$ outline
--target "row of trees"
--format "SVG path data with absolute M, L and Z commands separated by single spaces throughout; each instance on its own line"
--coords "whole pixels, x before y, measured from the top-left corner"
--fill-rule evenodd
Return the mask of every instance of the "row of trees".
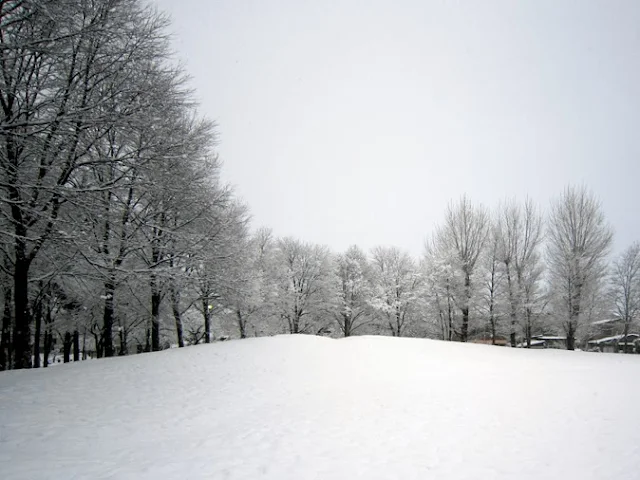
M 3 314 L 0 338 L 0 368 L 22 368 L 46 362 L 57 340 L 63 343 L 65 356 L 79 356 L 81 337 L 85 346 L 88 338 L 99 356 L 126 354 L 133 343 L 143 350 L 161 349 L 163 304 L 170 303 L 180 345 L 186 344 L 185 336 L 210 338 L 211 307 L 222 277 L 231 289 L 234 279 L 227 276 L 246 237 L 247 211 L 219 180 L 220 165 L 212 150 L 215 142 L 214 124 L 198 115 L 184 72 L 171 61 L 166 31 L 167 18 L 139 0 L 16 0 L 0 2 L 0 225 Z M 183 315 L 189 310 L 200 310 L 204 328 L 185 331 Z
M 584 187 L 569 187 L 552 204 L 547 216 L 530 200 L 504 202 L 492 212 L 465 197 L 448 207 L 443 221 L 425 243 L 425 255 L 418 261 L 396 247 L 376 247 L 368 255 L 355 245 L 340 255 L 332 255 L 326 248 L 302 243 L 292 239 L 272 239 L 268 231 L 260 230 L 249 242 L 257 259 L 245 274 L 246 285 L 252 285 L 251 306 L 238 324 L 240 337 L 246 335 L 251 316 L 261 324 L 254 334 L 282 332 L 339 333 L 346 336 L 361 332 L 433 337 L 449 340 L 485 339 L 494 343 L 505 337 L 513 347 L 521 342 L 529 347 L 534 335 L 557 334 L 566 336 L 567 349 L 576 349 L 576 341 L 590 333 L 584 327 L 593 321 L 617 316 L 623 320 L 626 334 L 636 321 L 640 306 L 640 244 L 635 243 L 610 265 L 608 261 L 612 239 L 612 231 L 596 198 Z
M 629 330 L 639 310 L 640 247 L 636 243 L 610 267 L 607 263 L 612 234 L 596 199 L 585 188 L 569 188 L 554 202 L 546 218 L 533 202 L 506 202 L 492 212 L 464 197 L 448 207 L 443 221 L 425 243 L 424 257 L 418 260 L 396 247 L 378 247 L 367 253 L 355 246 L 338 256 L 325 247 L 273 236 L 267 228 L 249 233 L 247 209 L 219 179 L 221 166 L 215 154 L 215 125 L 199 115 L 183 71 L 172 62 L 166 34 L 167 18 L 137 0 L 11 0 L 0 2 L 0 296 L 3 304 L 0 332 L 0 369 L 46 366 L 54 351 L 76 360 L 86 353 L 105 357 L 213 341 L 213 337 L 263 335 L 286 332 L 340 335 L 383 333 L 465 341 L 479 337 L 529 343 L 536 332 L 564 332 L 572 349 L 585 321 L 617 311 Z

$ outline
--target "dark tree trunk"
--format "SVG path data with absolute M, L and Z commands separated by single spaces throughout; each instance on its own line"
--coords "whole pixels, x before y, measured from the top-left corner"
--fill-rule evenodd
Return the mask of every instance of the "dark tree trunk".
M 72 344 L 72 338 L 71 333 L 67 331 L 64 336 L 63 349 L 63 359 L 64 363 L 69 363 L 70 361 L 71 352 Z
M 19 247 L 16 244 L 16 257 L 14 271 L 14 293 L 15 315 L 13 341 L 14 349 L 14 366 L 16 369 L 31 368 L 30 329 L 31 321 L 31 317 L 29 309 L 28 294 L 28 276 L 31 261 L 25 259 L 24 254 L 25 246 Z M 18 240 L 17 244 L 24 243 Z M 21 248 L 23 253 L 18 253 Z
M 96 349 L 96 357 L 99 358 L 103 358 L 104 354 L 104 343 L 102 340 L 101 335 L 97 333 L 92 331 L 92 334 L 94 338 L 94 341 Z
M 238 320 L 238 324 L 240 336 L 241 340 L 242 339 L 246 338 L 246 324 L 245 320 L 242 315 L 242 313 L 238 308 L 236 311 L 236 315 Z
M 567 335 L 566 344 L 567 342 L 567 350 L 574 350 L 575 348 L 575 340 L 573 332 L 571 330 L 571 333 Z
M 567 350 L 574 350 L 575 348 L 575 327 L 573 323 L 573 321 L 569 321 L 566 330 L 566 342 Z
M 623 353 L 633 353 L 633 347 L 628 345 L 628 339 L 630 320 L 626 314 L 624 321 L 625 321 L 624 325 L 623 336 L 624 345 L 623 349 Z
M 578 328 L 581 311 L 582 282 L 578 280 L 574 282 L 573 293 L 570 298 L 570 317 L 568 327 L 566 332 L 567 336 L 566 342 L 567 346 L 567 350 L 575 350 L 575 337 L 577 328 Z
M 128 355 L 128 346 L 127 331 L 126 329 L 121 327 L 119 331 L 120 349 L 119 354 L 120 356 L 124 356 Z
M 110 277 L 106 283 L 105 281 L 104 290 L 105 299 L 103 317 L 103 327 L 102 338 L 104 357 L 110 357 L 114 356 L 113 335 L 114 307 L 115 281 Z
M 160 313 L 161 295 L 157 283 L 157 279 L 155 274 L 152 274 L 150 283 L 151 287 L 151 347 L 152 351 L 160 351 Z
M 505 262 L 505 266 L 506 270 L 509 295 L 510 310 L 511 326 L 510 339 L 511 347 L 516 347 L 517 343 L 516 334 L 517 312 L 516 301 L 515 296 L 513 290 L 513 282 L 511 278 L 510 268 L 509 263 Z
M 36 304 L 34 310 L 35 323 L 34 344 L 34 348 L 33 353 L 34 359 L 33 364 L 34 368 L 40 368 L 41 364 L 40 355 L 40 349 L 42 326 L 42 309 L 43 311 L 42 299 L 39 299 Z M 42 285 L 40 288 L 40 293 L 42 296 Z
M 211 317 L 208 300 L 207 298 L 203 298 L 202 301 L 203 314 L 204 320 L 205 334 L 204 338 L 206 344 L 211 342 Z
M 351 336 L 351 331 L 352 327 L 350 315 L 346 313 L 343 313 L 343 323 L 344 323 L 343 327 L 343 331 L 344 337 L 348 337 Z
M 467 342 L 468 336 L 469 314 L 469 307 L 465 307 L 461 309 L 462 311 L 462 322 L 460 340 L 462 342 Z
M 172 288 L 171 295 L 172 310 L 175 322 L 178 345 L 180 348 L 184 347 L 184 340 L 183 325 L 180 308 L 180 294 L 174 284 Z
M 73 335 L 73 354 L 74 362 L 80 361 L 80 345 L 79 334 L 78 330 L 74 330 Z
M 145 334 L 145 344 L 144 351 L 146 352 L 150 352 L 151 350 L 151 332 L 149 328 L 147 327 Z
M 493 305 L 491 305 L 490 310 L 490 323 L 491 333 L 492 345 L 496 345 L 496 322 L 493 310 Z
M 47 325 L 45 329 L 44 336 L 43 362 L 43 366 L 46 368 L 49 364 L 49 360 L 52 344 L 53 337 L 48 325 Z
M 467 342 L 468 338 L 469 318 L 470 307 L 471 291 L 471 280 L 469 274 L 465 274 L 465 297 L 466 305 L 462 309 L 461 342 Z
M 50 298 L 47 298 L 44 321 L 45 323 L 44 342 L 43 363 L 46 368 L 49 364 L 49 359 L 53 344 L 53 340 L 52 325 L 53 321 L 52 314 Z
M 0 371 L 10 369 L 11 351 L 11 338 L 12 308 L 12 288 L 6 284 L 3 289 L 4 297 L 4 306 L 0 336 Z
M 450 303 L 450 299 L 447 301 L 449 302 L 448 309 L 448 341 L 452 341 L 453 339 L 454 328 L 453 323 L 453 310 Z

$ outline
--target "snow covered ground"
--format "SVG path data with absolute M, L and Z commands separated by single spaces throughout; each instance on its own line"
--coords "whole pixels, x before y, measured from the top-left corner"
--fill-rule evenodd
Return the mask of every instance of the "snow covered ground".
M 53 369 L 0 373 L 0 476 L 3 480 L 97 478 L 130 479 L 426 479 L 640 479 L 640 356 L 538 350 L 534 351 L 413 339 L 358 337 L 341 340 L 304 336 L 284 336 L 219 343 L 157 353 L 73 364 Z

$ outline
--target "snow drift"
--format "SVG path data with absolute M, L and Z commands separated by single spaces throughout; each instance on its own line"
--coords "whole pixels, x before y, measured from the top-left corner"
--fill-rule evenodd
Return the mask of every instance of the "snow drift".
M 0 373 L 0 477 L 10 479 L 116 478 L 121 479 L 395 479 L 585 479 L 640 479 L 640 357 L 556 351 L 533 351 L 412 339 L 358 337 L 341 340 L 304 336 L 284 336 L 219 343 L 157 353 L 79 363 L 53 369 Z

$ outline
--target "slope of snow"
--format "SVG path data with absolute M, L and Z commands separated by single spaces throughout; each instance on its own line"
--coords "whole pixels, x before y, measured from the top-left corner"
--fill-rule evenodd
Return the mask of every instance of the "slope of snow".
M 355 479 L 640 479 L 640 356 L 514 349 L 410 339 L 359 337 L 340 340 L 303 336 L 285 336 L 227 342 L 135 356 L 77 363 L 53 369 L 0 373 L 0 477 L 4 479 L 54 479 L 91 478 L 134 479 Z

